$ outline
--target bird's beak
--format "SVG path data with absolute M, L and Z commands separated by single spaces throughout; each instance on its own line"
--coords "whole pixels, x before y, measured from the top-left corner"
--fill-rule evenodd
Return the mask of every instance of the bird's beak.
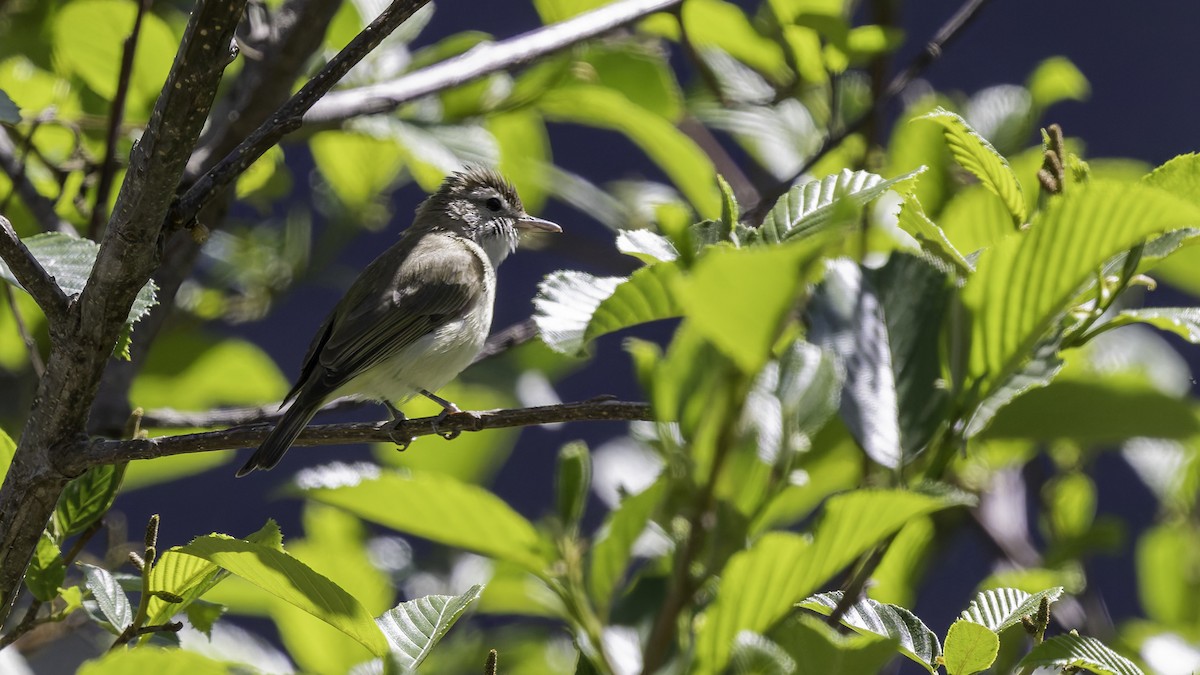
M 558 225 L 550 221 L 525 214 L 517 219 L 515 227 L 520 230 L 562 233 L 562 228 Z

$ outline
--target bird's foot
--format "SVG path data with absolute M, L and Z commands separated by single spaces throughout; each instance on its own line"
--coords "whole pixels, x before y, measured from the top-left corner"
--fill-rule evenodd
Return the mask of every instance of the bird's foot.
M 452 440 L 461 434 L 461 429 L 453 429 L 446 432 L 439 431 L 439 425 L 451 414 L 455 414 L 463 412 L 455 404 L 445 401 L 442 411 L 432 420 L 431 425 L 433 432 L 447 440 Z
M 388 409 L 392 423 L 388 433 L 389 439 L 397 445 L 397 451 L 402 452 L 407 449 L 416 438 L 408 434 L 406 429 L 407 419 L 405 414 L 389 402 L 384 402 Z

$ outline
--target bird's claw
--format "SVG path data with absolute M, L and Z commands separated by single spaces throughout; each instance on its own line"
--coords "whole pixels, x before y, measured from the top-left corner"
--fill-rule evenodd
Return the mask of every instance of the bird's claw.
M 403 415 L 399 415 L 394 421 L 388 433 L 388 437 L 397 447 L 397 452 L 402 452 L 406 450 L 416 438 L 407 434 L 405 429 L 407 420 Z

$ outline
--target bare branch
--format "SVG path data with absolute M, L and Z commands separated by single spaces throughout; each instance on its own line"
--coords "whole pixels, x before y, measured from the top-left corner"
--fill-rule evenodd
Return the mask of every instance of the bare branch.
M 24 167 L 24 162 L 19 159 L 16 148 L 6 130 L 0 127 L 0 167 L 13 183 L 13 192 L 20 196 L 22 201 L 44 231 L 75 232 L 71 224 L 59 217 L 55 210 L 54 202 L 40 193 L 27 176 Z
M 106 143 L 106 149 L 97 187 L 88 229 L 88 239 L 97 239 L 107 215 L 107 206 L 116 170 L 116 159 L 117 145 L 121 123 L 124 117 L 125 108 L 131 81 L 135 54 L 143 18 L 152 0 L 137 0 L 137 10 L 130 34 L 124 42 L 122 58 L 116 91 L 110 107 Z
M 666 10 L 678 4 L 682 0 L 622 0 L 561 22 L 543 27 L 501 42 L 480 44 L 462 55 L 414 72 L 387 83 L 332 93 L 320 101 L 305 117 L 305 124 L 331 124 L 360 116 L 389 112 L 410 101 L 472 80 L 491 73 L 512 68 L 613 30 L 653 13 Z
M 519 409 L 506 409 L 450 414 L 439 422 L 435 416 L 405 421 L 403 433 L 412 437 L 470 431 L 531 426 L 543 424 L 582 421 L 622 421 L 651 420 L 650 407 L 647 403 L 603 400 L 588 401 Z M 77 459 L 75 469 L 82 470 L 91 466 L 121 462 L 136 459 L 149 459 L 182 454 L 252 447 L 262 442 L 272 429 L 266 424 L 201 433 L 128 440 L 96 440 Z M 392 422 L 310 425 L 297 439 L 294 446 L 340 445 L 358 443 L 391 441 Z
M 538 333 L 535 321 L 531 318 L 510 326 L 490 336 L 486 342 L 483 348 L 473 361 L 475 363 L 497 356 L 513 348 L 526 343 L 535 338 Z
M 68 298 L 52 277 L 46 271 L 18 237 L 10 222 L 4 217 L 0 215 L 0 256 L 14 276 L 37 303 L 53 327 L 58 328 L 67 316 Z
M 391 4 L 274 114 L 245 139 L 240 145 L 202 176 L 172 208 L 168 219 L 170 227 L 175 228 L 186 226 L 193 222 L 200 210 L 286 134 L 299 128 L 306 112 L 356 64 L 396 28 L 430 0 L 394 0 Z
M 862 114 L 839 131 L 826 137 L 818 149 L 792 177 L 777 182 L 763 189 L 761 199 L 741 216 L 741 220 L 748 224 L 758 225 L 777 201 L 799 178 L 808 172 L 822 158 L 846 139 L 866 126 L 884 105 L 903 92 L 924 70 L 941 56 L 944 50 L 978 14 L 981 9 L 992 0 L 966 0 L 938 31 L 933 38 L 911 62 L 907 68 L 892 79 L 887 87 Z

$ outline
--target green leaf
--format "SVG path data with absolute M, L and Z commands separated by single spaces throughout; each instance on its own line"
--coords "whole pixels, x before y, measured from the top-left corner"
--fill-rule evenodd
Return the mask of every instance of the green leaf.
M 1018 664 L 1018 668 L 1050 668 L 1064 670 L 1068 668 L 1074 668 L 1101 675 L 1144 675 L 1142 671 L 1132 662 L 1114 651 L 1095 638 L 1070 634 L 1051 638 L 1034 647 Z
M 590 552 L 588 574 L 588 585 L 591 596 L 601 616 L 606 616 L 613 600 L 613 592 L 625 574 L 635 542 L 645 530 L 654 512 L 662 501 L 666 492 L 666 483 L 660 480 L 638 494 L 626 497 L 606 518 L 594 537 Z
M 1043 60 L 1029 76 L 1026 86 L 1030 93 L 1033 105 L 1036 110 L 1043 110 L 1053 104 L 1063 100 L 1085 100 L 1090 94 L 1090 85 L 1086 77 L 1066 56 L 1055 56 Z
M 555 483 L 557 512 L 560 522 L 570 531 L 577 531 L 585 509 L 592 482 L 592 459 L 587 444 L 581 441 L 574 441 L 563 446 L 559 450 Z
M 1037 214 L 1029 231 L 1009 237 L 980 256 L 975 273 L 967 282 L 962 292 L 963 304 L 971 314 L 972 332 L 968 374 L 984 397 L 1010 383 L 1071 307 L 1078 293 L 1106 261 L 1153 235 L 1200 223 L 1200 209 L 1153 188 L 1095 180 L 1053 201 L 1048 209 Z M 983 418 L 969 422 L 968 436 L 977 434 L 987 424 Z
M 861 490 L 831 498 L 827 503 L 824 516 L 810 540 L 790 533 L 774 532 L 766 534 L 747 550 L 733 555 L 726 566 L 714 601 L 707 609 L 696 639 L 696 654 L 700 672 L 720 672 L 728 662 L 732 640 L 742 630 L 762 632 L 781 618 L 798 602 L 840 570 L 912 519 L 954 504 L 932 496 L 897 490 Z
M 982 625 L 968 621 L 960 620 L 952 624 L 947 634 L 943 654 L 943 662 L 949 675 L 970 675 L 989 668 L 995 661 L 999 651 L 999 638 L 997 634 Z
M 54 59 L 57 66 L 80 77 L 90 88 L 106 100 L 115 98 L 122 60 L 123 44 L 134 24 L 136 5 L 118 0 L 80 0 L 63 6 L 58 12 L 52 26 Z M 166 79 L 178 44 L 169 26 L 155 14 L 147 12 L 142 18 L 130 85 L 130 100 L 140 107 L 157 97 Z
M 144 646 L 137 649 L 111 651 L 94 660 L 88 661 L 81 665 L 77 675 L 127 675 L 131 673 L 153 673 L 157 675 L 227 675 L 233 671 L 228 665 L 195 652 L 179 649 L 167 649 L 150 646 Z
M 197 538 L 177 551 L 203 559 L 223 568 L 276 597 L 305 611 L 337 628 L 356 640 L 376 656 L 384 654 L 388 649 L 386 641 L 369 614 L 358 601 L 333 582 L 284 552 L 269 546 L 217 535 L 210 535 Z
M 826 277 L 809 308 L 810 338 L 837 354 L 846 376 L 841 402 L 841 414 L 852 434 L 873 460 L 894 469 L 922 448 L 940 421 L 948 397 L 939 383 L 941 377 L 938 345 L 941 320 L 948 295 L 946 278 L 922 260 L 896 252 L 882 269 L 864 274 L 856 264 L 845 260 L 828 263 Z
M 925 95 L 914 101 L 902 114 L 892 128 L 891 136 L 886 147 L 886 160 L 882 175 L 899 175 L 923 166 L 928 169 L 913 187 L 912 194 L 930 214 L 938 214 L 952 190 L 951 159 L 939 128 L 929 124 L 913 124 L 912 121 L 942 105 L 949 105 L 949 101 L 936 95 Z
M 64 584 L 66 569 L 59 547 L 49 532 L 44 531 L 40 537 L 33 557 L 25 573 L 25 583 L 35 598 L 43 602 L 48 602 L 58 595 L 58 589 Z
M 1021 622 L 1022 617 L 1036 615 L 1041 602 L 1045 599 L 1052 604 L 1062 596 L 1064 589 L 1060 586 L 1031 594 L 1015 588 L 997 588 L 980 592 L 961 615 L 961 620 L 979 624 L 998 634 L 1008 628 Z
M 222 406 L 257 405 L 280 400 L 290 387 L 288 381 L 274 361 L 263 349 L 248 341 L 232 337 L 217 337 L 195 329 L 172 331 L 156 340 L 130 390 L 130 401 L 143 408 L 166 407 L 181 410 L 206 410 Z
M 1196 525 L 1186 522 L 1160 524 L 1149 529 L 1138 539 L 1136 551 L 1138 596 L 1148 617 L 1167 626 L 1182 629 L 1200 622 L 1200 606 L 1193 600 L 1200 591 L 1200 580 L 1193 573 L 1200 561 L 1200 539 Z
M 950 240 L 944 230 L 928 217 L 915 194 L 905 195 L 898 217 L 898 225 L 900 229 L 912 236 L 920 243 L 923 251 L 945 264 L 960 277 L 964 278 L 974 271 L 974 266 L 964 257 Z
M 688 40 L 702 51 L 707 48 L 719 48 L 778 82 L 786 82 L 789 72 L 782 48 L 774 41 L 760 34 L 740 7 L 733 3 L 720 0 L 690 0 L 681 9 Z M 642 22 L 641 29 L 675 40 L 679 39 L 679 24 L 675 17 L 665 13 L 653 15 Z
M 756 236 L 767 243 L 776 243 L 786 239 L 809 236 L 838 223 L 835 219 L 841 205 L 863 206 L 892 189 L 900 189 L 925 170 L 923 166 L 910 172 L 889 180 L 865 171 L 843 171 L 820 180 L 814 180 L 792 187 L 774 206 L 758 229 Z
M 938 223 L 954 247 L 966 255 L 991 247 L 1014 232 L 1012 216 L 1002 202 L 981 185 L 975 184 L 961 189 L 948 200 L 938 217 Z
M 0 123 L 15 125 L 19 123 L 21 119 L 20 111 L 18 107 L 9 95 L 2 89 L 0 89 Z
M 591 10 L 596 9 L 610 2 L 610 0 L 534 0 L 533 4 L 544 24 L 556 23 Z
M 688 276 L 675 279 L 674 287 L 677 300 L 695 327 L 748 375 L 757 373 L 771 356 L 771 349 L 779 338 L 810 268 L 817 259 L 827 242 L 822 237 L 793 245 L 751 249 L 718 248 L 711 250 L 696 263 Z
M 203 601 L 194 601 L 186 607 L 186 616 L 190 625 L 197 630 L 203 633 L 211 640 L 212 634 L 212 628 L 216 621 L 224 615 L 227 609 L 224 605 Z
M 133 620 L 133 609 L 125 593 L 111 573 L 102 568 L 82 563 L 76 564 L 84 573 L 86 587 L 91 593 L 101 611 L 112 627 L 118 633 L 125 629 Z
M 147 606 L 147 625 L 165 624 L 174 615 L 189 608 L 191 604 L 210 590 L 229 574 L 216 564 L 183 552 L 176 546 L 162 553 L 150 571 L 149 586 L 151 597 Z M 276 523 L 269 519 L 264 527 L 244 540 L 282 552 L 282 536 Z M 180 598 L 180 602 L 170 602 L 162 598 L 164 594 Z
M 1200 154 L 1194 153 L 1189 153 L 1174 157 L 1145 176 L 1143 180 L 1146 184 L 1165 190 L 1180 198 L 1190 201 L 1195 205 L 1200 206 Z
M 16 442 L 2 429 L 0 429 L 0 483 L 4 482 L 16 451 Z
M 426 473 L 403 474 L 387 471 L 374 475 L 365 475 L 342 487 L 325 487 L 318 485 L 300 485 L 298 491 L 306 498 L 341 508 L 366 520 L 443 544 L 514 562 L 536 573 L 541 572 L 546 563 L 540 536 L 532 524 L 495 495 L 483 488 L 459 482 L 449 477 Z
M 861 634 L 881 635 L 898 641 L 900 652 L 934 674 L 938 668 L 936 662 L 942 651 L 938 638 L 920 619 L 903 607 L 881 603 L 867 598 L 852 604 L 839 622 Z M 830 616 L 842 599 L 842 591 L 834 591 L 811 596 L 797 606 Z
M 744 630 L 735 639 L 730 661 L 730 672 L 739 675 L 790 675 L 796 671 L 796 662 L 782 647 L 760 634 Z
M 41 233 L 21 240 L 68 297 L 81 293 L 92 271 L 99 245 L 90 240 L 71 237 L 60 233 Z M 130 325 L 141 319 L 157 302 L 155 295 L 158 288 L 153 281 L 149 281 L 138 293 L 131 307 L 127 320 Z M 0 260 L 0 277 L 19 287 L 19 284 L 5 263 Z
M 592 43 L 575 56 L 577 60 L 591 66 L 588 80 L 621 93 L 633 103 L 671 122 L 678 122 L 682 113 L 682 94 L 667 61 L 657 54 L 634 43 Z
M 801 614 L 786 619 L 781 626 L 771 632 L 772 637 L 805 668 L 796 672 L 805 675 L 857 675 L 882 672 L 886 664 L 894 658 L 898 644 L 895 640 L 869 633 L 843 635 L 814 616 Z
M 1002 199 L 1011 214 L 1015 223 L 1020 224 L 1025 222 L 1027 211 L 1020 184 L 1005 158 L 985 139 L 973 130 L 959 115 L 939 107 L 933 111 L 919 118 L 935 122 L 943 126 L 943 132 L 953 157 L 964 168 L 977 177 L 986 188 Z
M 120 487 L 126 464 L 96 466 L 74 479 L 68 484 L 59 498 L 54 517 L 55 532 L 60 540 L 84 531 L 103 516 L 111 506 Z
M 568 354 L 581 354 L 588 342 L 604 334 L 646 322 L 678 316 L 680 311 L 671 290 L 671 282 L 679 276 L 679 267 L 673 263 L 660 263 L 641 268 L 629 277 L 596 277 L 586 273 L 566 270 L 550 274 L 540 283 L 538 296 L 534 300 L 534 320 L 545 343 L 557 351 Z
M 549 139 L 544 122 L 535 110 L 525 108 L 487 115 L 486 128 L 496 140 L 499 150 L 498 170 L 514 184 L 526 210 L 535 214 L 541 212 L 546 202 L 548 176 L 547 165 L 551 160 Z
M 551 121 L 573 122 L 620 132 L 641 148 L 668 176 L 701 217 L 712 219 L 719 217 L 721 204 L 715 181 L 715 169 L 710 159 L 694 142 L 667 120 L 633 103 L 619 92 L 598 85 L 569 85 L 548 91 L 536 104 Z
M 1137 323 L 1145 323 L 1165 331 L 1173 333 L 1193 344 L 1200 344 L 1200 307 L 1156 307 L 1124 310 L 1100 327 L 1107 329 Z
M 415 670 L 421 665 L 431 650 L 454 624 L 468 607 L 480 597 L 483 586 L 475 585 L 459 596 L 431 595 L 403 603 L 385 613 L 377 619 L 377 624 L 387 639 L 393 653 L 403 667 Z
M 396 180 L 404 164 L 404 155 L 396 142 L 361 133 L 334 131 L 316 133 L 308 142 L 317 168 L 336 196 L 353 212 L 367 208 L 388 191 Z

